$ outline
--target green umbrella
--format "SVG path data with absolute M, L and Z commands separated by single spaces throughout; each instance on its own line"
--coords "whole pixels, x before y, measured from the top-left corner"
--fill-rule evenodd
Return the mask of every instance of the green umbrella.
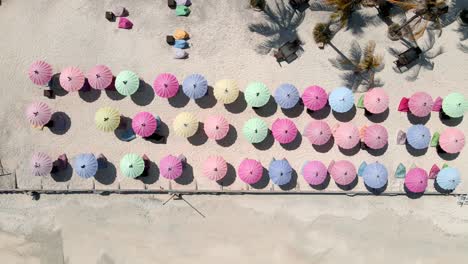
M 258 143 L 262 141 L 267 137 L 268 131 L 268 127 L 266 123 L 262 120 L 258 118 L 252 118 L 245 123 L 243 129 L 243 133 L 246 139 L 251 143 Z
M 138 90 L 139 86 L 139 78 L 134 72 L 128 71 L 121 71 L 117 76 L 115 82 L 115 86 L 117 91 L 121 94 L 125 96 L 129 96 L 133 94 Z
M 450 93 L 450 94 L 446 96 L 443 100 L 442 105 L 442 109 L 445 114 L 452 118 L 458 118 L 463 116 L 468 104 L 465 100 L 463 95 L 459 93 Z
M 145 167 L 144 160 L 139 155 L 131 153 L 126 155 L 121 159 L 120 164 L 120 169 L 121 171 L 126 177 L 133 178 L 139 177 L 143 172 Z
M 248 105 L 252 107 L 261 107 L 267 104 L 270 99 L 271 94 L 270 93 L 269 89 L 267 88 L 265 84 L 258 82 L 251 82 L 247 87 L 245 91 L 245 99 Z

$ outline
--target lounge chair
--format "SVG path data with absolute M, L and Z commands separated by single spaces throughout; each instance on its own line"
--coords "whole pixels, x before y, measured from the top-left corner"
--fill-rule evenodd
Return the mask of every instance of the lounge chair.
M 47 90 L 43 90 L 43 95 L 48 98 L 50 99 L 54 99 L 55 98 L 55 94 L 54 94 L 53 90 L 51 90 L 45 89 Z
M 105 17 L 108 21 L 113 22 L 116 20 L 116 17 L 112 12 L 108 11 L 106 12 L 105 13 Z
M 393 63 L 395 63 L 397 68 L 401 71 L 401 68 L 406 67 L 418 60 L 422 52 L 422 50 L 418 47 L 412 47 L 410 48 L 404 52 L 398 55 L 398 59 Z

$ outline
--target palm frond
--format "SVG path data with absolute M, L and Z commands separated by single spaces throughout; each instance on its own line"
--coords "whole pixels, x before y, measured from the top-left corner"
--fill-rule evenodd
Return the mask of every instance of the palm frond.
M 325 1 L 321 0 L 317 0 L 310 3 L 309 9 L 313 11 L 326 11 L 331 12 L 335 10 L 337 10 L 332 6 L 326 3 Z
M 433 59 L 440 55 L 444 53 L 445 51 L 443 47 L 439 47 L 438 49 L 434 50 L 430 50 L 425 52 L 424 56 L 429 59 Z
M 420 64 L 416 64 L 416 65 L 409 70 L 408 69 L 409 74 L 405 77 L 406 80 L 411 81 L 416 81 L 418 77 L 420 72 L 421 66 Z
M 416 1 L 400 0 L 386 0 L 389 2 L 401 8 L 401 9 L 408 10 L 414 9 L 418 7 L 419 5 Z
M 430 50 L 434 47 L 435 43 L 435 37 L 433 32 L 431 31 L 427 31 L 427 37 L 423 43 L 424 43 L 424 48 L 422 49 L 426 52 Z
M 358 42 L 354 40 L 351 44 L 350 51 L 349 50 L 350 60 L 357 64 L 358 63 L 361 61 L 362 55 L 362 50 Z
M 355 66 L 349 61 L 340 56 L 334 59 L 329 59 L 329 61 L 332 65 L 334 67 L 341 70 L 346 71 L 353 71 L 355 70 Z
M 468 53 L 468 45 L 465 45 L 461 43 L 458 43 L 457 47 L 462 51 L 465 53 Z
M 277 33 L 278 29 L 277 25 L 264 23 L 259 23 L 257 24 L 252 24 L 248 25 L 248 29 L 252 32 L 268 37 L 273 35 Z
M 398 57 L 403 51 L 401 50 L 390 47 L 387 49 L 389 53 L 393 56 Z
M 317 23 L 314 28 L 313 31 L 313 37 L 315 42 L 318 43 L 322 43 L 326 44 L 330 42 L 333 37 L 333 35 L 329 27 L 329 24 L 323 23 Z

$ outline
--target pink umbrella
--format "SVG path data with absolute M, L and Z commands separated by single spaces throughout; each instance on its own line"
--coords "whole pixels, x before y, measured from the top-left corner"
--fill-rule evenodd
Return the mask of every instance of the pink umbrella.
M 26 116 L 26 117 L 32 126 L 38 126 L 40 127 L 46 125 L 51 119 L 52 115 L 52 111 L 48 105 L 42 102 L 34 102 L 28 106 L 25 112 Z
M 44 176 L 48 174 L 52 171 L 53 166 L 53 162 L 51 158 L 46 154 L 41 152 L 36 152 L 32 157 L 31 162 L 32 174 L 35 176 Z
M 424 117 L 430 114 L 432 110 L 433 105 L 433 101 L 432 97 L 428 94 L 424 92 L 415 92 L 409 99 L 408 103 L 409 111 L 414 115 L 418 117 Z
M 331 166 L 330 174 L 331 176 L 337 184 L 342 185 L 348 185 L 354 181 L 356 177 L 356 169 L 354 165 L 350 162 L 345 160 L 339 160 L 341 161 L 336 161 L 332 167 Z
M 207 159 L 203 165 L 203 174 L 209 179 L 214 181 L 218 181 L 225 177 L 227 173 L 227 164 L 225 160 L 220 156 L 212 156 Z
M 446 128 L 441 134 L 439 140 L 439 144 L 442 149 L 446 152 L 452 154 L 459 153 L 463 148 L 465 144 L 465 137 L 462 131 L 456 128 Z
M 441 108 L 442 110 L 442 104 L 443 100 L 440 96 L 436 98 L 432 107 L 432 111 L 436 112 L 440 112 Z
M 172 155 L 169 155 L 160 160 L 160 173 L 163 177 L 167 179 L 172 180 L 179 178 L 182 174 L 183 168 L 181 160 L 176 157 Z
M 53 71 L 51 65 L 47 63 L 44 61 L 37 61 L 32 64 L 31 65 L 28 72 L 29 77 L 32 82 L 37 85 L 47 85 L 51 79 L 52 77 Z
M 97 65 L 90 69 L 90 70 L 87 75 L 88 82 L 92 88 L 99 90 L 103 90 L 107 88 L 111 84 L 113 79 L 113 75 L 111 71 L 107 66 L 103 65 Z
M 435 179 L 440 170 L 440 168 L 435 164 L 434 163 L 430 170 L 428 178 L 431 179 Z
M 323 183 L 327 177 L 327 169 L 325 165 L 322 162 L 318 161 L 309 161 L 303 166 L 302 171 L 303 176 L 305 180 L 305 181 L 311 185 L 319 185 Z
M 238 175 L 241 180 L 248 184 L 254 184 L 258 182 L 262 177 L 263 173 L 263 168 L 262 164 L 258 161 L 251 159 L 244 159 L 240 164 L 238 168 Z
M 414 193 L 420 193 L 424 192 L 427 186 L 428 182 L 428 175 L 426 171 L 420 168 L 411 168 L 407 173 L 405 179 L 405 185 L 408 190 Z
M 274 137 L 278 142 L 282 144 L 286 144 L 291 142 L 296 138 L 298 130 L 294 122 L 289 119 L 283 118 L 285 119 L 280 119 L 278 118 L 272 125 L 272 132 Z
M 226 119 L 222 116 L 215 115 L 217 116 L 211 116 L 206 119 L 204 123 L 204 129 L 205 133 L 208 137 L 213 139 L 216 140 L 220 140 L 226 136 L 228 134 L 229 130 L 229 124 Z
M 354 125 L 350 123 L 340 123 L 334 133 L 334 136 L 336 140 L 338 146 L 342 148 L 343 149 L 351 149 L 357 145 L 359 143 L 360 139 L 359 132 L 358 128 Z
M 398 111 L 403 112 L 408 112 L 409 110 L 408 106 L 409 100 L 408 98 L 404 97 L 403 97 L 400 102 L 398 107 Z
M 143 137 L 148 137 L 150 136 L 156 131 L 157 127 L 157 122 L 155 118 L 151 113 L 147 112 L 139 112 L 139 113 L 135 115 L 132 121 L 132 127 L 135 133 Z
M 60 79 L 59 77 L 60 84 L 66 91 L 70 92 L 74 92 L 80 90 L 83 86 L 85 81 L 85 77 L 84 75 L 79 68 L 72 66 L 70 67 L 64 68 L 60 74 Z
M 382 126 L 377 124 L 375 124 L 367 127 L 364 132 L 363 139 L 364 142 L 369 148 L 374 149 L 380 149 L 384 147 L 388 142 L 388 133 L 385 127 Z
M 325 121 L 318 120 L 314 120 L 310 122 L 309 123 L 305 129 L 304 134 L 309 140 L 313 145 L 322 145 L 328 142 L 331 138 L 332 134 L 331 130 L 329 126 Z
M 327 103 L 328 99 L 328 95 L 324 89 L 322 87 L 313 85 L 305 89 L 305 90 L 302 95 L 302 99 L 305 106 L 309 109 L 313 111 L 316 111 L 322 109 Z
M 169 73 L 163 73 L 159 75 L 158 75 L 154 81 L 153 84 L 153 88 L 154 90 L 157 95 L 163 98 L 169 98 L 174 97 L 177 93 L 179 89 L 179 83 L 176 77 L 176 76 L 173 75 Z
M 387 109 L 388 109 L 389 103 L 389 99 L 388 95 L 383 88 L 374 88 L 366 93 L 364 97 L 364 105 L 365 109 L 374 114 L 379 114 L 383 112 Z

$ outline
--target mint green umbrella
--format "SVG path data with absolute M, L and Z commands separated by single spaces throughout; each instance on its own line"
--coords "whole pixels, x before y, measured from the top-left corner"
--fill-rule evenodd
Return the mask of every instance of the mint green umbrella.
M 144 164 L 144 160 L 140 156 L 136 154 L 130 153 L 131 154 L 127 154 L 121 159 L 120 164 L 120 169 L 124 176 L 131 178 L 135 178 L 138 177 L 143 173 L 145 165 Z
M 268 131 L 268 127 L 266 123 L 262 120 L 258 118 L 252 118 L 245 123 L 243 129 L 243 133 L 246 139 L 251 143 L 257 143 L 261 142 L 267 137 Z
M 450 93 L 450 94 L 446 96 L 443 100 L 442 105 L 442 109 L 445 114 L 452 118 L 458 118 L 463 116 L 466 109 L 467 109 L 468 105 L 463 95 L 459 93 Z
M 139 79 L 138 75 L 133 72 L 129 71 L 121 71 L 117 76 L 115 82 L 115 86 L 117 91 L 121 94 L 125 96 L 129 96 L 133 94 L 138 90 L 139 86 Z
M 245 99 L 248 105 L 252 107 L 261 107 L 267 104 L 270 99 L 271 94 L 269 90 L 266 85 L 260 82 L 252 82 L 250 83 L 249 83 L 245 91 Z

